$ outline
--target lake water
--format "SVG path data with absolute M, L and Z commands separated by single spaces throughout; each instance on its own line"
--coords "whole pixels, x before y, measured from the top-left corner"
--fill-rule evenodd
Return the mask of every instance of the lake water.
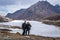
M 60 29 L 58 27 L 51 25 L 43 24 L 42 22 L 34 21 L 29 21 L 31 25 L 32 25 L 30 34 L 38 35 L 48 37 L 60 37 Z M 15 20 L 13 21 L 4 23 L 0 23 L 0 24 L 9 25 L 16 26 L 20 26 L 21 28 L 21 26 L 24 21 L 22 20 Z M 16 33 L 17 32 L 22 33 L 22 29 L 16 29 L 8 28 L 14 31 L 11 31 L 11 33 Z

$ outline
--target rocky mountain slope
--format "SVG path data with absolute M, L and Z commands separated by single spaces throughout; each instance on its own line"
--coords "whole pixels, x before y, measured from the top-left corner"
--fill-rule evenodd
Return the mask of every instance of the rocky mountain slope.
M 8 17 L 14 19 L 18 19 L 18 15 L 19 16 L 24 13 L 24 11 L 27 9 L 23 9 L 19 10 L 13 13 L 14 14 L 8 13 L 6 17 Z
M 57 11 L 56 7 L 50 4 L 49 2 L 45 1 L 40 1 L 38 2 L 26 9 L 22 9 L 17 11 L 12 14 L 7 14 L 9 15 L 5 16 L 13 19 L 22 19 L 35 20 L 39 20 L 44 18 L 45 17 L 49 17 L 60 13 L 59 11 Z
M 56 8 L 58 9 L 56 11 L 60 13 L 60 5 L 55 5 L 55 9 Z
M 60 15 L 55 15 L 53 16 L 44 18 L 44 20 L 54 20 L 55 21 L 60 20 Z
M 13 20 L 11 19 L 0 15 L 0 22 L 7 22 Z
M 49 17 L 43 19 L 42 22 L 46 24 L 50 24 L 48 25 L 52 24 L 51 25 L 59 26 L 60 28 L 60 15 L 57 15 Z

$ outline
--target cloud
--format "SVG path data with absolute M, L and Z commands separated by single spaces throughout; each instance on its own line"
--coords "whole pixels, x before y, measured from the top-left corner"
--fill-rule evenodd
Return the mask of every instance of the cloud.
M 0 15 L 2 16 L 6 16 L 8 14 L 4 13 L 6 12 L 0 11 Z
M 16 5 L 9 5 L 11 6 L 6 6 L 6 10 L 7 9 L 9 13 L 12 13 L 16 11 L 17 10 L 28 8 L 26 6 Z
M 14 5 L 15 4 L 15 0 L 0 0 L 0 6 L 12 5 L 13 4 Z
M 4 6 L 11 5 L 18 5 L 16 4 L 24 5 L 28 5 L 34 2 L 32 1 L 34 0 L 0 0 L 0 6 Z
M 38 1 L 42 1 L 40 0 L 0 0 L 0 6 L 12 5 L 19 5 L 17 4 L 22 5 L 28 5 L 36 3 Z M 59 0 L 58 1 L 56 0 L 46 0 L 53 4 L 60 4 Z
M 59 4 L 60 6 L 60 0 L 49 0 L 47 1 L 54 5 Z

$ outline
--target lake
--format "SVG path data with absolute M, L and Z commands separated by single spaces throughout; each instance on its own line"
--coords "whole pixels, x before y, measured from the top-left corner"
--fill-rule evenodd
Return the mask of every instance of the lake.
M 33 35 L 40 35 L 40 36 L 45 36 L 45 37 L 60 37 L 60 28 L 53 25 L 48 25 L 41 22 L 38 22 L 38 21 L 29 21 L 32 26 L 31 28 L 30 34 L 33 34 Z M 23 20 L 15 20 L 10 22 L 4 22 L 4 23 L 0 23 L 0 24 L 4 24 L 4 25 L 20 26 L 21 27 L 22 24 L 24 21 Z M 14 31 L 11 31 L 11 33 L 16 33 L 16 32 L 22 33 L 22 29 L 12 29 L 12 28 L 7 28 L 7 29 L 10 29 Z M 6 29 L 6 28 L 5 29 Z

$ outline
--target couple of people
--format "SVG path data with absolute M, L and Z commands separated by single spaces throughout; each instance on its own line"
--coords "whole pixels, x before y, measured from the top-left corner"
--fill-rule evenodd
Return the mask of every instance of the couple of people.
M 29 22 L 26 23 L 26 20 L 22 25 L 23 32 L 22 35 L 29 35 L 30 33 L 31 26 Z

